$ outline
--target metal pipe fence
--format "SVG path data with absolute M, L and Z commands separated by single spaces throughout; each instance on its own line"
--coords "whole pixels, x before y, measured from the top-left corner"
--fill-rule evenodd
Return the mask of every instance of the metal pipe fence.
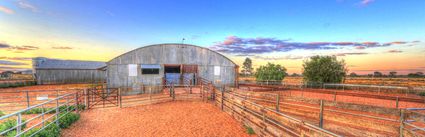
M 245 91 L 235 90 L 228 87 L 225 92 L 229 94 L 231 93 L 235 96 L 263 105 L 270 109 L 274 109 L 276 112 L 287 113 L 292 114 L 292 110 L 287 110 L 292 108 L 294 110 L 313 111 L 311 112 L 306 112 L 302 115 L 311 119 L 316 119 L 314 120 L 318 122 L 311 123 L 322 128 L 327 124 L 326 121 L 333 121 L 329 118 L 338 119 L 342 119 L 345 117 L 351 117 L 351 122 L 338 121 L 344 123 L 343 126 L 351 125 L 355 127 L 359 124 L 363 124 L 369 125 L 372 127 L 381 127 L 388 126 L 388 128 L 382 128 L 382 131 L 397 133 L 398 135 L 398 131 L 390 130 L 396 127 L 398 127 L 396 123 L 399 123 L 399 119 L 395 118 L 390 118 L 384 117 L 377 115 L 371 115 L 367 113 L 355 113 L 351 111 L 357 111 L 361 112 L 361 110 L 348 110 L 339 108 L 333 106 L 334 105 L 335 102 L 331 102 L 317 99 L 313 99 L 315 103 L 309 102 L 300 102 L 296 100 L 291 99 L 291 97 L 285 96 L 275 93 L 259 92 Z M 362 123 L 360 119 L 369 119 L 371 120 L 368 124 Z M 390 116 L 392 117 L 397 117 L 397 110 L 394 110 L 395 113 Z M 359 119 L 359 122 L 356 123 L 355 119 Z M 331 106 L 327 106 L 327 104 L 333 104 L 332 106 Z M 376 128 L 377 131 L 381 128 Z M 316 116 L 311 117 L 312 114 Z M 298 115 L 296 113 L 293 114 Z M 387 124 L 392 123 L 394 124 Z M 384 121 L 384 123 L 381 122 Z
M 78 93 L 69 93 L 57 97 L 39 104 L 35 105 L 29 107 L 0 117 L 0 121 L 4 121 L 11 120 L 16 121 L 16 125 L 10 128 L 0 132 L 0 136 L 6 136 L 7 133 L 12 132 L 16 132 L 16 136 L 20 136 L 25 134 L 31 131 L 36 128 L 40 128 L 36 132 L 32 132 L 29 136 L 33 136 L 52 124 L 55 124 L 59 126 L 59 119 L 69 113 L 76 111 L 78 114 L 79 108 L 79 100 Z M 41 109 L 42 112 L 32 117 L 29 115 L 25 115 L 29 112 L 36 109 Z M 26 125 L 33 125 L 27 128 Z M 24 118 L 29 118 L 25 121 Z
M 10 112 L 17 111 L 23 109 L 28 108 L 33 105 L 39 104 L 44 102 L 61 96 L 62 95 L 70 93 L 74 93 L 78 92 L 82 93 L 85 89 L 60 89 L 58 90 L 26 90 L 8 91 L 4 91 L 0 92 L 0 110 L 6 112 Z

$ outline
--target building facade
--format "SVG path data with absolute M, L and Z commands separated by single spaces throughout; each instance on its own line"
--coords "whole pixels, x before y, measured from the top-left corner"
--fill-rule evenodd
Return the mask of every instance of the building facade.
M 191 83 L 196 84 L 196 78 L 201 77 L 210 81 L 217 85 L 233 85 L 237 84 L 238 66 L 232 61 L 226 57 L 218 53 L 207 48 L 185 44 L 158 44 L 143 47 L 136 49 L 121 55 L 107 62 L 107 79 L 108 87 L 114 88 L 119 87 L 130 87 L 134 89 L 142 89 L 141 87 L 149 85 L 168 85 L 166 84 L 182 85 L 189 80 Z

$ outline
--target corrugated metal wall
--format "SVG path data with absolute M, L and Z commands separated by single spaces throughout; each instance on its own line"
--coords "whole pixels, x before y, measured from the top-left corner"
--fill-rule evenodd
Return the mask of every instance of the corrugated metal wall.
M 233 85 L 235 81 L 235 64 L 230 60 L 222 55 L 209 49 L 191 45 L 171 44 L 165 44 L 161 45 L 155 45 L 144 47 L 131 51 L 116 58 L 108 62 L 107 63 L 107 81 L 109 87 L 129 87 L 138 88 L 144 85 L 158 85 L 162 84 L 162 79 L 164 76 L 164 64 L 179 64 L 198 65 L 199 75 L 200 76 L 214 82 L 216 84 L 220 84 Z M 159 64 L 161 67 L 159 75 L 148 74 L 143 76 L 141 73 L 141 64 Z M 128 64 L 138 64 L 138 76 L 128 76 Z M 214 66 L 220 66 L 220 75 L 214 75 Z
M 36 72 L 36 76 L 37 84 L 61 84 L 82 83 L 103 82 L 107 81 L 106 80 L 106 73 L 105 71 L 95 70 L 76 70 L 68 69 L 70 70 L 62 69 L 37 69 Z

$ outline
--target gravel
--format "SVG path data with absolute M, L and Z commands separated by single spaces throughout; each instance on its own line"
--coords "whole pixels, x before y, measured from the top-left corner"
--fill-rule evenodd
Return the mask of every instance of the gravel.
M 206 137 L 213 137 L 217 136 L 224 137 L 239 137 L 250 136 L 246 132 L 243 126 L 229 115 L 221 111 L 216 107 L 213 104 L 201 102 L 195 102 L 173 101 L 175 102 L 170 102 L 152 105 L 121 108 L 110 108 L 94 109 L 87 111 L 81 113 L 82 117 L 68 129 L 64 129 L 61 136 L 70 137 L 78 137 L 82 136 L 87 137 L 103 137 L 110 136 L 119 137 L 150 136 L 197 137 L 201 136 Z

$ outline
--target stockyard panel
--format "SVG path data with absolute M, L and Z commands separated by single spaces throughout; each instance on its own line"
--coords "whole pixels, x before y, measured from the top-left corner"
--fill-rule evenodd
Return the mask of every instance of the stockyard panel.
M 119 56 L 107 62 L 107 81 L 109 87 L 130 87 L 137 88 L 146 85 L 159 85 L 164 84 L 165 70 L 165 66 L 174 65 L 180 66 L 189 65 L 193 65 L 197 66 L 197 71 L 196 76 L 205 78 L 217 84 L 235 85 L 236 73 L 238 66 L 232 61 L 226 57 L 216 52 L 209 49 L 197 46 L 184 44 L 159 44 L 157 45 L 152 45 L 139 48 Z M 159 73 L 153 74 L 142 74 L 142 65 L 158 65 Z M 137 65 L 137 75 L 131 75 L 129 65 Z M 180 69 L 181 75 L 183 73 Z

